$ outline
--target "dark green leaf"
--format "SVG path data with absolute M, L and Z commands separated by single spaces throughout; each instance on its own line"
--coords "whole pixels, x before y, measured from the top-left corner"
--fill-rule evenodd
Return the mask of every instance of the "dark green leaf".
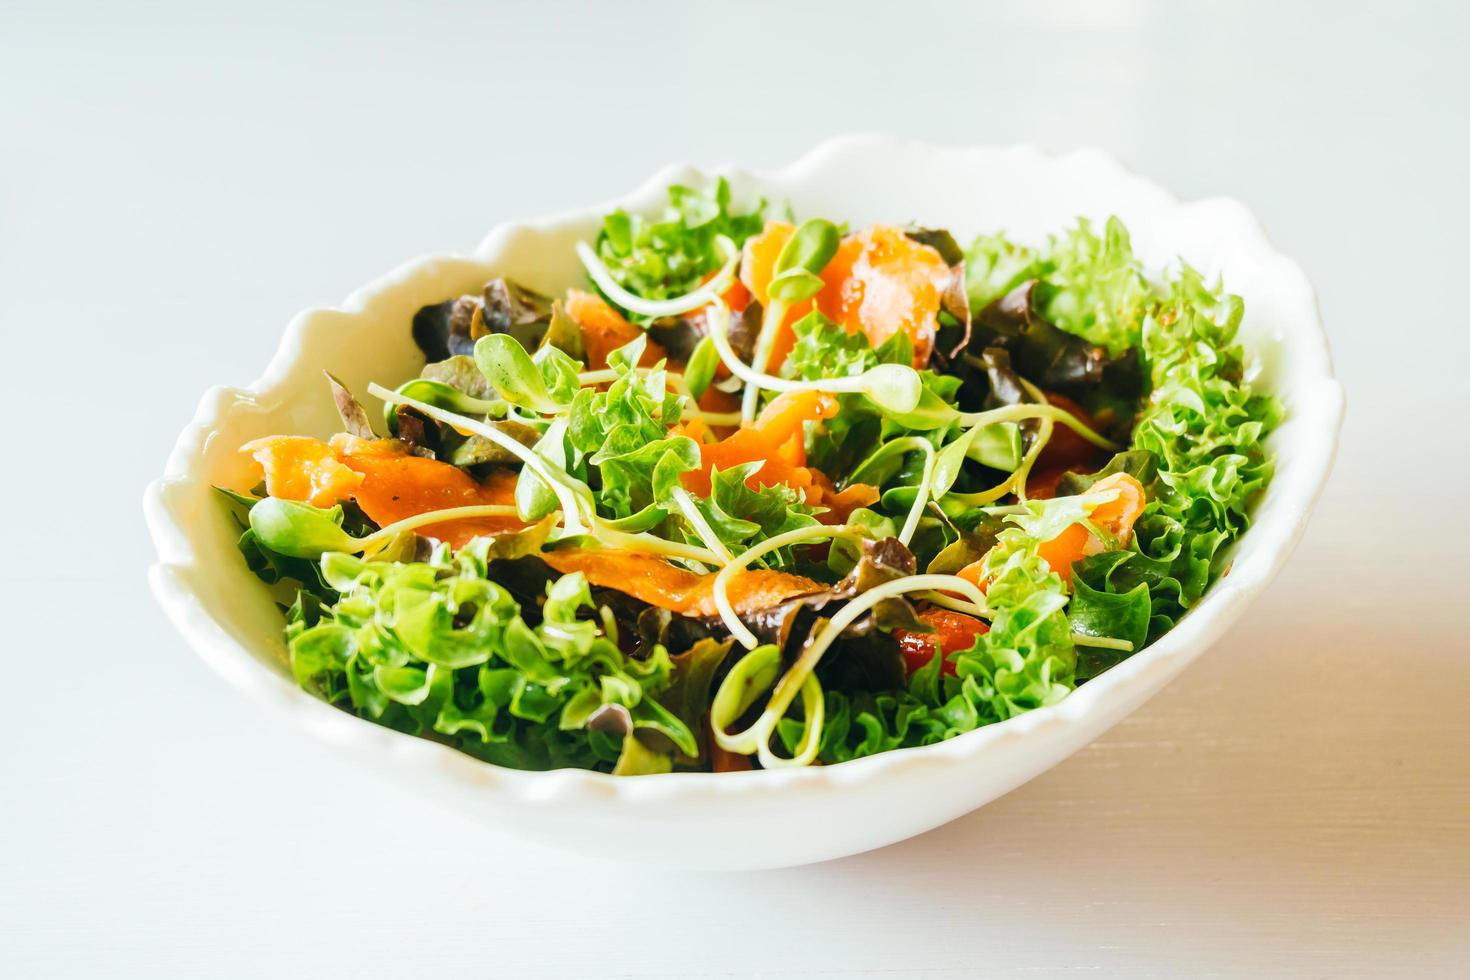
M 931 229 L 911 226 L 904 229 L 905 236 L 920 244 L 935 248 L 947 265 L 954 266 L 965 261 L 965 254 L 949 231 L 941 229 Z
M 1132 552 L 1116 551 L 1090 556 L 1074 564 L 1072 570 L 1073 597 L 1068 607 L 1068 614 L 1074 632 L 1090 636 L 1125 640 L 1132 644 L 1132 653 L 1142 649 L 1148 639 L 1151 609 L 1148 584 L 1141 582 L 1126 591 L 1113 591 L 1108 580 L 1117 566 L 1135 557 Z M 1094 676 L 1090 671 L 1101 654 L 1105 657 L 1120 652 L 1084 647 L 1079 649 L 1078 680 Z

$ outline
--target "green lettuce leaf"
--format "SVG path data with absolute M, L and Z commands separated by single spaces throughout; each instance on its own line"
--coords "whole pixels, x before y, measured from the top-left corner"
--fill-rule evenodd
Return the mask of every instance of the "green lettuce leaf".
M 980 311 L 1028 281 L 1037 280 L 1037 312 L 1046 321 L 1101 348 L 1114 359 L 1137 346 L 1143 318 L 1156 297 L 1132 251 L 1127 228 L 1114 216 L 1106 221 L 1100 236 L 1086 218 L 1080 218 L 1074 227 L 1060 236 L 1052 236 L 1040 251 L 1019 245 L 998 234 L 979 237 L 966 253 L 966 286 L 972 310 Z
M 598 255 L 618 283 L 640 297 L 656 300 L 680 296 L 698 287 L 706 276 L 724 263 L 715 241 L 720 236 L 728 237 L 738 246 L 763 228 L 764 201 L 758 201 L 748 213 L 732 212 L 728 182 L 721 177 L 708 192 L 677 185 L 669 188 L 669 205 L 662 219 L 652 220 L 618 210 L 606 216 L 595 245 Z M 650 318 L 623 311 L 634 322 L 646 323 Z
M 1200 597 L 1211 581 L 1223 572 L 1221 551 L 1249 527 L 1249 508 L 1272 474 L 1273 464 L 1263 440 L 1282 418 L 1278 400 L 1255 392 L 1245 377 L 1244 353 L 1234 339 L 1245 309 L 1239 298 L 1206 286 L 1200 274 L 1185 264 L 1170 283 L 1167 297 L 1146 317 L 1142 329 L 1142 352 L 1154 390 L 1134 427 L 1133 448 L 1151 453 L 1158 463 L 1158 475 L 1136 529 L 1135 549 L 1156 569 L 1168 567 L 1154 587 L 1155 634 L 1165 629 Z
M 1075 227 L 1063 235 L 1050 240 L 1044 262 L 1046 269 L 1038 289 L 1041 315 L 1060 328 L 1105 349 L 1114 358 L 1137 345 L 1143 318 L 1154 297 L 1152 290 L 1132 252 L 1130 238 L 1124 224 L 1115 216 L 1107 218 L 1102 235 L 1097 234 L 1088 220 L 1080 217 Z
M 595 613 L 587 583 L 579 573 L 552 580 L 536 617 L 528 618 L 508 591 L 491 580 L 489 557 L 494 541 L 482 537 L 454 554 L 441 545 L 426 562 L 370 562 L 337 553 L 322 557 L 322 575 L 341 596 L 333 605 L 316 610 L 317 621 L 298 630 L 289 641 L 291 666 L 298 683 L 317 696 L 385 726 L 447 742 L 479 757 L 505 765 L 539 769 L 566 766 L 611 770 L 625 749 L 621 734 L 588 727 L 596 711 L 613 704 L 626 714 L 631 732 L 661 737 L 686 756 L 698 756 L 699 746 L 688 724 L 654 698 L 670 685 L 673 667 L 666 650 L 656 645 L 643 660 L 626 657 Z
M 1142 648 L 1148 640 L 1151 618 L 1150 588 L 1147 582 L 1140 581 L 1125 590 L 1111 581 L 1114 570 L 1138 557 L 1132 551 L 1113 551 L 1090 556 L 1074 564 L 1071 577 L 1072 599 L 1067 610 L 1073 632 L 1089 636 L 1125 640 L 1132 644 L 1132 651 L 1116 651 L 1094 647 L 1079 647 L 1077 654 L 1077 677 L 1079 681 L 1090 678 Z
M 600 513 L 617 520 L 643 515 L 651 526 L 665 518 L 654 485 L 654 474 L 686 471 L 698 465 L 698 449 L 691 439 L 668 435 L 669 424 L 681 416 L 686 399 L 670 390 L 667 372 L 660 367 L 643 374 L 633 370 L 645 342 L 641 337 L 628 347 L 616 352 L 608 359 L 619 377 L 604 391 L 583 387 L 573 399 L 567 417 L 566 438 L 572 452 L 568 470 L 587 480 L 595 471 L 596 499 Z
M 942 676 L 938 657 L 909 677 L 908 689 L 872 693 L 831 690 L 826 691 L 826 723 L 818 754 L 825 762 L 839 762 L 897 748 L 929 744 L 1059 701 L 1074 687 L 1077 656 L 1066 611 L 1069 597 L 1061 580 L 1037 554 L 1038 539 L 1017 525 L 1001 531 L 986 559 L 989 603 L 996 612 L 989 631 L 978 636 L 972 648 L 949 655 L 957 676 Z M 790 751 L 800 728 L 792 723 L 779 729 Z M 1044 511 L 1064 506 L 1051 501 L 1037 505 L 1037 519 L 1045 520 Z
M 971 310 L 977 312 L 1009 293 L 1022 283 L 1040 276 L 1043 270 L 1042 260 L 1036 251 L 1011 241 L 1002 233 L 978 236 L 965 254 L 966 287 Z

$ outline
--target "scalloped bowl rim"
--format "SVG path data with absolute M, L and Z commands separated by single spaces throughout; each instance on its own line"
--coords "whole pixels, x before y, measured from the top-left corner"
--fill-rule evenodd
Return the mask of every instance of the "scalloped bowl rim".
M 246 388 L 210 388 L 171 452 L 164 476 L 147 487 L 144 512 L 159 558 L 149 569 L 150 586 L 171 622 L 205 661 L 245 694 L 280 711 L 318 737 L 348 749 L 358 758 L 390 765 L 411 780 L 460 782 L 503 804 L 546 812 L 584 805 L 606 812 L 610 806 L 641 814 L 674 806 L 687 814 L 737 798 L 790 803 L 795 797 L 884 781 L 899 773 L 952 769 L 958 761 L 1002 754 L 1051 732 L 1076 727 L 1106 707 L 1115 717 L 1094 731 L 1087 741 L 1147 699 L 1220 636 L 1283 564 L 1304 530 L 1306 518 L 1330 471 L 1343 412 L 1343 392 L 1333 376 L 1327 342 L 1310 284 L 1298 266 L 1272 248 L 1256 219 L 1238 202 L 1223 197 L 1185 204 L 1094 148 L 1053 156 L 1033 147 L 936 147 L 871 134 L 829 140 L 784 169 L 766 172 L 726 166 L 701 171 L 683 163 L 660 170 L 633 193 L 609 202 L 538 219 L 502 224 L 490 232 L 471 256 L 430 256 L 411 261 L 349 295 L 340 308 L 310 309 L 294 317 L 264 375 Z M 1076 689 L 1059 703 L 929 746 L 893 751 L 833 766 L 736 773 L 679 773 L 628 778 L 575 769 L 529 772 L 484 763 L 442 744 L 393 731 L 334 708 L 300 689 L 285 673 L 269 670 L 219 624 L 182 575 L 198 562 L 185 517 L 171 503 L 171 490 L 198 481 L 197 464 L 212 432 L 234 408 L 278 393 L 303 351 L 313 320 L 324 313 L 354 315 L 370 307 L 378 296 L 446 261 L 494 261 L 525 231 L 550 231 L 594 219 L 614 207 L 645 211 L 658 206 L 669 183 L 721 175 L 754 183 L 811 181 L 856 159 L 903 154 L 919 157 L 1001 157 L 1067 172 L 1092 173 L 1151 198 L 1155 207 L 1189 212 L 1224 228 L 1235 244 L 1270 264 L 1280 282 L 1301 292 L 1311 311 L 1287 328 L 1310 385 L 1311 417 L 1291 485 L 1268 490 L 1285 498 L 1271 515 L 1256 523 L 1242 539 L 1253 547 L 1232 569 L 1174 629 L 1148 648 Z M 1035 771 L 1027 771 L 987 797 L 998 796 L 1061 760 L 1055 759 Z M 836 848 L 813 859 L 851 852 L 855 848 Z

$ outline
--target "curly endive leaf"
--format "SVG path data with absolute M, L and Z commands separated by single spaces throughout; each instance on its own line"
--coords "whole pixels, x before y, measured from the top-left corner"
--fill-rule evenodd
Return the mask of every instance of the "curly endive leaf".
M 627 657 L 594 617 L 588 585 L 580 574 L 563 575 L 549 583 L 535 625 L 529 625 L 510 592 L 487 577 L 487 562 L 532 552 L 545 542 L 549 521 L 502 542 L 483 537 L 455 554 L 440 546 L 424 563 L 367 562 L 341 553 L 323 556 L 323 576 L 342 596 L 313 625 L 298 631 L 289 642 L 292 670 L 299 683 L 322 698 L 391 728 L 444 740 L 482 758 L 522 768 L 578 767 L 612 769 L 625 747 L 616 734 L 587 724 L 599 709 L 614 704 L 626 712 L 634 732 L 664 738 L 686 756 L 697 756 L 699 747 L 688 725 L 654 698 L 670 684 L 672 665 L 667 652 L 656 646 L 641 659 Z

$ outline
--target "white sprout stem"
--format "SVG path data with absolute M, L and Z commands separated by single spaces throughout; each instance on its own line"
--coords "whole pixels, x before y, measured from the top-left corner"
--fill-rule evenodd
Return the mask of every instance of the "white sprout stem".
M 918 527 L 919 522 L 927 506 L 937 455 L 932 445 L 925 440 L 921 440 L 925 459 L 921 480 L 916 497 L 899 535 L 899 541 L 907 547 Z
M 1117 452 L 1121 447 L 1096 432 L 1063 408 L 1047 404 L 1016 404 L 976 413 L 960 413 L 958 419 L 961 425 L 973 428 L 1001 422 L 1019 421 L 1031 419 L 1049 419 L 1061 423 L 1098 448 Z
M 760 717 L 745 731 L 731 734 L 718 725 L 711 726 L 718 745 L 727 750 L 747 754 L 757 752 L 763 765 L 770 767 L 808 765 L 812 759 L 799 756 L 788 759 L 777 758 L 768 748 L 770 737 L 799 692 L 803 691 L 825 652 L 849 625 L 881 601 L 907 593 L 938 590 L 959 592 L 978 605 L 984 605 L 984 595 L 974 583 L 954 575 L 931 574 L 911 576 L 881 584 L 854 598 L 831 618 L 777 683 Z M 809 715 L 807 736 L 815 740 L 821 733 L 812 734 Z
M 866 530 L 848 525 L 815 525 L 792 530 L 765 540 L 729 560 L 717 575 L 712 585 L 714 601 L 724 623 L 734 637 L 749 650 L 759 646 L 759 640 L 741 621 L 729 598 L 728 587 L 735 574 L 745 569 L 755 560 L 779 549 L 808 541 L 830 538 L 851 537 L 866 537 Z
M 766 768 L 809 766 L 816 756 L 825 719 L 825 706 L 821 686 L 815 675 L 809 675 L 802 684 L 804 719 L 803 737 L 791 758 L 780 757 L 770 750 L 770 738 L 775 726 L 758 725 L 732 735 L 724 728 L 726 720 L 740 716 L 756 698 L 776 681 L 780 672 L 780 651 L 773 645 L 765 645 L 747 653 L 738 660 L 722 682 L 712 702 L 710 713 L 711 730 L 717 744 L 729 751 L 746 755 L 757 754 Z
M 502 411 L 512 407 L 510 403 L 502 399 L 484 399 L 462 394 L 455 399 L 457 405 L 462 411 L 477 412 L 488 415 Z
M 595 519 L 590 535 L 606 546 L 633 551 L 658 554 L 679 559 L 717 565 L 722 563 L 720 557 L 708 549 L 666 540 L 644 533 L 633 534 L 607 527 Z
M 1049 418 L 1043 418 L 1037 432 L 1036 441 L 1023 458 L 1020 465 L 1011 477 L 1014 491 L 1019 501 L 1024 504 L 1027 500 L 1027 483 L 1030 473 L 1041 453 L 1049 442 L 1054 430 L 1054 421 Z
M 699 510 L 692 496 L 683 487 L 675 487 L 671 494 L 677 507 L 706 547 L 717 556 L 722 564 L 730 563 L 733 556 Z
M 904 436 L 890 441 L 882 446 L 854 469 L 845 482 L 847 486 L 860 482 L 865 470 L 887 456 L 921 450 L 925 455 L 925 462 L 917 494 L 898 537 L 903 544 L 908 545 L 917 529 L 928 502 L 937 455 L 932 444 L 920 436 Z
M 993 617 L 994 611 L 986 605 L 979 605 L 967 600 L 959 599 L 942 592 L 927 591 L 918 596 L 934 605 L 987 620 Z
M 754 372 L 764 375 L 772 353 L 776 336 L 789 308 L 789 304 L 768 297 L 768 304 L 763 312 L 761 328 L 757 337 L 752 354 L 751 367 Z M 748 422 L 755 418 L 760 386 L 755 384 L 747 384 L 742 397 L 742 419 Z
M 575 244 L 576 253 L 592 279 L 605 296 L 624 309 L 637 314 L 654 318 L 679 315 L 707 305 L 719 297 L 733 280 L 735 269 L 740 257 L 740 251 L 728 237 L 718 236 L 715 243 L 727 254 L 724 263 L 715 276 L 698 288 L 682 296 L 663 300 L 650 300 L 636 295 L 617 282 L 593 249 L 583 241 Z
M 683 374 L 679 372 L 669 371 L 665 368 L 657 367 L 644 367 L 640 366 L 624 370 L 606 368 L 582 372 L 577 375 L 580 386 L 614 382 L 630 372 L 643 376 L 659 371 L 666 373 L 671 382 L 678 386 L 683 380 Z
M 766 711 L 778 720 L 789 707 L 805 677 L 813 671 L 827 650 L 848 626 L 878 603 L 907 593 L 931 591 L 958 592 L 977 605 L 985 604 L 985 595 L 973 582 L 955 575 L 927 574 L 910 576 L 883 583 L 856 597 L 834 614 L 777 684 Z
M 366 550 L 379 541 L 391 539 L 394 535 L 424 526 L 448 521 L 489 517 L 511 516 L 520 519 L 515 505 L 471 505 L 431 511 L 411 516 L 385 526 L 376 531 L 355 540 L 362 549 Z
M 565 528 L 569 534 L 587 533 L 589 521 L 595 521 L 595 516 L 580 495 L 572 477 L 517 440 L 482 422 L 388 390 L 373 382 L 368 389 L 371 394 L 385 401 L 409 405 L 428 417 L 462 431 L 482 436 L 515 455 L 551 488 L 561 506 Z
M 754 370 L 739 359 L 730 345 L 728 337 L 729 312 L 722 302 L 711 305 L 708 319 L 710 336 L 722 360 L 731 373 L 749 385 L 780 392 L 817 391 L 832 393 L 862 393 L 866 390 L 864 375 L 807 381 L 780 378 Z
M 779 756 L 771 749 L 769 735 L 757 744 L 757 756 L 765 769 L 808 767 L 815 759 L 820 745 L 820 738 L 825 722 L 825 707 L 823 693 L 817 677 L 814 673 L 807 675 L 802 684 L 800 691 L 803 703 L 804 724 L 803 735 L 795 753 L 789 758 Z M 772 724 L 771 733 L 776 729 Z
M 580 386 L 585 386 L 612 382 L 617 380 L 622 376 L 621 372 L 611 368 L 580 372 L 577 377 Z
M 1088 647 L 1114 650 L 1124 652 L 1133 652 L 1133 645 L 1131 641 L 1109 637 L 1099 637 L 1073 632 L 1070 637 L 1074 645 Z
M 696 408 L 683 413 L 682 419 L 698 418 L 711 426 L 739 426 L 743 420 L 740 412 L 727 412 L 721 413 L 705 412 Z
M 711 702 L 709 716 L 711 731 L 717 745 L 728 751 L 748 755 L 757 751 L 753 728 L 732 735 L 725 728 L 726 721 L 733 721 L 744 713 L 760 694 L 768 690 L 780 676 L 781 654 L 779 648 L 771 643 L 746 652 L 735 662 L 715 692 Z
M 982 506 L 1000 499 L 1014 490 L 1022 502 L 1026 501 L 1025 482 L 1038 457 L 1049 441 L 1055 424 L 1050 417 L 1042 417 L 1036 439 L 1015 470 L 1000 483 L 987 490 L 970 493 L 950 493 L 945 496 L 970 506 Z

